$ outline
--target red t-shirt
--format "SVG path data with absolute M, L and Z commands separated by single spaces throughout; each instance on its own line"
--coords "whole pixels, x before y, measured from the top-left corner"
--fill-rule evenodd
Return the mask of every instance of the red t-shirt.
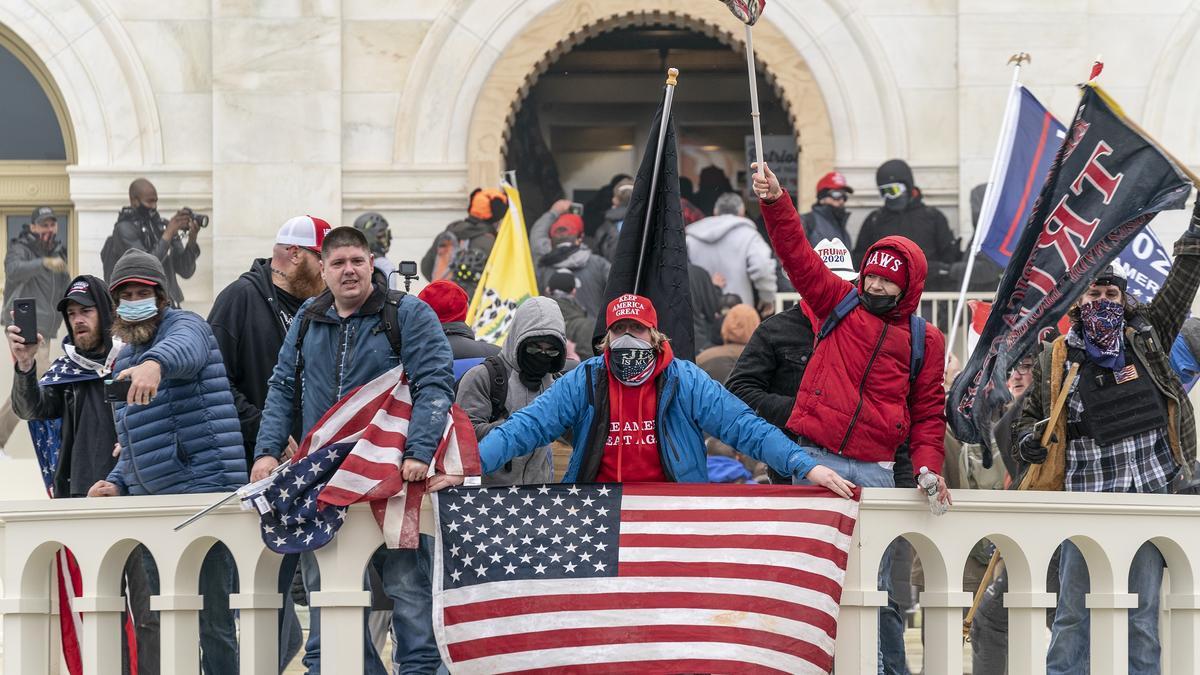
M 596 479 L 597 482 L 666 482 L 658 449 L 656 380 L 673 358 L 669 343 L 664 345 L 652 374 L 642 385 L 630 387 L 620 382 L 609 371 L 608 382 L 610 407 L 609 412 L 609 432 Z

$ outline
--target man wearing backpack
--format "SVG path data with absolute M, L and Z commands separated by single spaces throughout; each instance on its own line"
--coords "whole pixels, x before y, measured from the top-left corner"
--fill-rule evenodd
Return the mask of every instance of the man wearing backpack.
M 459 387 L 457 401 L 471 419 L 477 438 L 481 440 L 493 429 L 503 423 L 513 413 L 529 404 L 550 387 L 561 373 L 565 362 L 565 326 L 562 314 L 554 300 L 544 297 L 534 297 L 526 300 L 515 310 L 512 323 L 501 354 L 489 357 L 466 373 Z M 531 454 L 515 458 L 493 473 L 483 477 L 484 486 L 544 483 L 553 481 L 553 463 L 550 444 L 537 447 Z
M 469 197 L 468 215 L 465 219 L 452 223 L 437 236 L 421 262 L 421 272 L 428 281 L 450 280 L 462 287 L 469 297 L 473 297 L 482 272 L 496 240 L 498 225 L 508 211 L 508 197 L 502 190 L 489 188 L 476 188 Z
M 306 434 L 333 405 L 352 390 L 403 363 L 413 391 L 412 415 L 407 434 L 402 474 L 406 481 L 424 481 L 444 428 L 454 389 L 451 350 L 433 309 L 414 296 L 370 284 L 374 264 L 364 233 L 351 227 L 332 228 L 321 244 L 321 269 L 328 290 L 303 304 L 288 331 L 272 376 L 258 433 L 252 479 L 261 479 L 277 466 L 292 429 L 292 420 L 299 417 L 301 434 Z M 434 673 L 441 664 L 433 632 L 430 572 L 432 539 L 422 534 L 419 550 L 385 550 L 376 556 L 381 564 L 384 591 L 393 601 L 394 661 L 404 663 L 404 673 Z M 364 659 L 369 673 L 386 673 L 369 638 L 364 640 Z M 306 645 L 305 665 L 319 669 L 319 628 Z M 306 570 L 306 584 L 311 591 L 319 586 L 319 572 L 313 567 Z
M 158 197 L 155 186 L 145 178 L 138 178 L 131 183 L 129 189 L 130 206 L 121 210 L 113 231 L 100 252 L 106 280 L 110 278 L 116 261 L 128 250 L 142 250 L 156 257 L 164 268 L 166 281 L 165 290 L 172 306 L 178 308 L 185 299 L 177 278 L 191 279 L 196 270 L 196 262 L 201 252 L 197 240 L 200 224 L 189 209 L 181 209 L 167 222 L 157 211 Z
M 820 324 L 814 348 L 805 370 L 787 426 L 810 455 L 853 482 L 863 487 L 896 487 L 893 467 L 898 447 L 908 440 L 915 475 L 924 466 L 938 478 L 938 499 L 950 504 L 950 492 L 940 474 L 943 465 L 945 420 L 943 380 L 945 344 L 943 334 L 916 315 L 928 267 L 922 250 L 910 240 L 897 236 L 885 237 L 866 250 L 857 284 L 846 281 L 828 269 L 805 235 L 801 218 L 772 171 L 766 167 L 763 175 L 754 174 L 753 189 L 760 196 L 763 218 L 780 262 Z M 894 632 L 904 627 L 896 621 L 881 622 L 881 636 L 880 673 L 907 673 L 904 655 Z M 880 564 L 880 589 L 890 591 L 890 551 Z

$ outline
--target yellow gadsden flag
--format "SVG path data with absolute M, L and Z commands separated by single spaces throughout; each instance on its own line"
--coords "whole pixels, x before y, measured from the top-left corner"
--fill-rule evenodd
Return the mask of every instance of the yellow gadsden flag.
M 473 328 L 478 339 L 497 345 L 502 345 L 511 323 L 513 311 L 526 299 L 538 294 L 537 286 L 519 193 L 515 187 L 506 182 L 501 185 L 509 200 L 509 208 L 500 226 L 496 241 L 482 273 L 468 312 L 467 321 Z

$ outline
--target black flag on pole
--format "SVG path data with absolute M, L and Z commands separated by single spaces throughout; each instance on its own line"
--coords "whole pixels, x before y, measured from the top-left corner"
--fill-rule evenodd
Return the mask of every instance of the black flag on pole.
M 1012 399 L 1005 384 L 1010 367 L 1035 344 L 1041 330 L 1056 323 L 1085 290 L 1097 273 L 1107 265 L 1159 211 L 1183 208 L 1192 187 L 1184 172 L 1151 140 L 1125 119 L 1119 108 L 1098 87 L 1087 85 L 1067 136 L 1059 150 L 1003 278 L 990 315 L 966 367 L 950 389 L 946 413 L 954 434 L 962 442 L 991 444 L 992 412 Z
M 619 295 L 635 292 L 650 299 L 656 309 L 659 320 L 659 330 L 669 338 L 676 358 L 694 360 L 694 339 L 688 270 L 688 260 L 680 200 L 675 134 L 670 115 L 668 121 L 651 215 L 647 223 L 646 214 L 655 162 L 655 154 L 663 112 L 661 105 L 651 127 L 645 153 L 636 177 L 634 188 L 619 238 L 612 267 L 605 291 L 605 305 Z M 594 334 L 598 339 L 606 330 L 603 309 Z M 640 260 L 641 264 L 641 283 L 635 283 Z M 648 228 L 642 250 L 644 228 Z

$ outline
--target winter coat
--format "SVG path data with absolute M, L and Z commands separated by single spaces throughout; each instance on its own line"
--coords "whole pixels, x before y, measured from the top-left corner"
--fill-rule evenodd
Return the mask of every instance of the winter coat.
M 114 404 L 114 418 L 121 447 L 120 458 L 107 480 L 118 486 L 121 493 L 135 495 L 216 492 L 233 490 L 246 483 L 248 477 L 239 423 L 220 350 L 208 324 L 195 313 L 168 308 L 162 313 L 156 334 L 148 345 L 126 345 L 114 365 L 115 374 L 153 359 L 161 366 L 162 380 L 156 396 L 146 405 Z
M 813 243 L 818 243 L 825 239 L 839 239 L 848 249 L 852 247 L 852 242 L 844 221 L 840 221 L 834 212 L 833 207 L 827 204 L 814 203 L 810 211 L 801 215 L 805 233 L 809 241 Z
M 935 471 L 944 464 L 945 393 L 943 387 L 944 337 L 934 325 L 927 326 L 923 366 L 914 383 L 910 381 L 911 340 L 909 318 L 918 309 L 927 269 L 923 252 L 912 242 L 900 237 L 887 237 L 875 246 L 896 249 L 902 256 L 908 284 L 895 310 L 880 318 L 859 305 L 849 312 L 831 334 L 817 345 L 807 367 L 787 427 L 818 446 L 856 460 L 874 462 L 893 461 L 898 447 L 908 439 L 914 467 L 926 466 Z M 773 203 L 761 202 L 765 221 L 785 270 L 821 323 L 854 286 L 827 269 L 803 234 L 802 223 L 787 193 Z
M 508 414 L 492 420 L 491 386 L 487 365 L 480 364 L 468 371 L 460 383 L 456 401 L 469 416 L 477 437 L 481 440 L 518 410 L 523 409 L 549 388 L 555 381 L 554 375 L 548 374 L 542 378 L 541 386 L 536 390 L 531 390 L 520 380 L 517 353 L 527 340 L 542 337 L 553 337 L 565 344 L 565 328 L 562 316 L 553 300 L 545 297 L 534 297 L 525 301 L 515 313 L 501 355 L 507 374 L 507 390 L 504 407 Z M 512 459 L 498 470 L 484 476 L 483 485 L 510 485 L 552 482 L 553 478 L 553 459 L 548 441 L 529 453 Z
M 696 364 L 680 359 L 673 359 L 653 384 L 657 389 L 657 429 L 660 458 L 668 480 L 675 482 L 708 482 L 705 432 L 787 475 L 805 476 L 816 464 L 804 451 L 705 374 Z M 479 448 L 485 474 L 561 435 L 569 428 L 573 433 L 573 450 L 563 483 L 593 481 L 608 434 L 608 376 L 603 355 L 589 359 L 557 381 L 549 390 L 488 434 Z
M 692 302 L 694 344 L 696 351 L 701 351 L 715 344 L 720 344 L 719 329 L 721 323 L 721 307 L 722 299 L 721 292 L 712 282 L 708 271 L 690 262 L 688 268 L 690 297 Z
M 530 232 L 530 246 L 535 256 L 536 274 L 539 290 L 545 288 L 551 275 L 557 270 L 564 269 L 571 272 L 579 282 L 576 294 L 577 301 L 593 319 L 601 315 L 605 307 L 605 288 L 612 263 L 585 245 L 562 245 L 554 247 L 549 236 L 550 227 L 558 216 L 550 210 L 539 218 Z
M 859 232 L 852 254 L 856 270 L 860 268 L 868 250 L 883 238 L 890 236 L 902 236 L 914 242 L 927 258 L 926 268 L 940 269 L 943 264 L 947 266 L 958 261 L 961 256 L 957 240 L 952 232 L 944 215 L 938 209 L 925 205 L 921 196 L 909 186 L 912 197 L 906 208 L 898 212 L 885 208 L 876 209 L 868 215 Z
M 482 252 L 484 259 L 488 258 L 497 238 L 496 224 L 479 220 L 470 215 L 463 220 L 457 221 L 447 226 L 446 230 L 438 235 L 422 259 L 421 264 L 421 273 L 428 281 L 434 281 L 433 274 L 437 262 L 439 243 L 447 238 L 453 240 L 456 245 L 464 241 L 467 248 Z M 477 283 L 465 283 L 451 276 L 450 280 L 462 286 L 469 297 L 473 297 Z
M 4 298 L 0 325 L 7 327 L 13 323 L 10 313 L 13 300 L 20 298 L 34 298 L 38 331 L 48 341 L 56 336 L 64 318 L 56 309 L 58 302 L 62 299 L 71 278 L 67 271 L 54 272 L 44 266 L 43 260 L 48 257 L 67 258 L 66 248 L 56 240 L 54 247 L 48 252 L 26 225 L 18 236 L 10 241 L 4 263 Z
M 429 463 L 440 441 L 453 395 L 454 384 L 451 349 L 434 311 L 414 295 L 405 295 L 400 302 L 396 315 L 401 337 L 401 354 L 397 357 L 380 323 L 380 313 L 385 308 L 386 292 L 380 287 L 374 287 L 371 295 L 357 311 L 345 318 L 339 316 L 333 303 L 320 315 L 307 311 L 319 300 L 328 300 L 329 291 L 305 302 L 290 326 L 269 382 L 269 389 L 256 444 L 256 459 L 267 454 L 278 458 L 285 448 L 292 425 L 294 395 L 301 395 L 301 438 L 338 401 L 357 387 L 372 380 L 403 362 L 413 391 L 412 415 L 404 456 Z M 303 343 L 304 366 L 300 391 L 296 385 L 297 334 L 306 315 L 310 322 Z
M 195 237 L 190 237 L 185 245 L 183 235 L 178 235 L 169 242 L 162 239 L 168 223 L 156 213 L 152 222 L 141 218 L 133 208 L 126 207 L 119 213 L 113 234 L 120 251 L 136 249 L 152 254 L 160 260 L 164 269 L 167 295 L 175 306 L 179 306 L 185 299 L 177 277 L 189 279 L 194 275 L 200 250 Z
M 256 259 L 250 269 L 220 292 L 207 318 L 221 351 L 239 419 L 248 463 L 252 463 L 256 439 L 268 390 L 267 382 L 274 368 L 290 321 L 279 305 L 268 259 Z
M 558 305 L 564 319 L 566 339 L 573 343 L 576 355 L 582 360 L 589 358 L 594 355 L 592 347 L 592 337 L 596 322 L 594 318 L 588 316 L 583 308 L 574 297 L 561 295 L 555 292 L 551 297 Z
M 453 365 L 455 381 L 459 382 L 465 373 L 489 356 L 500 353 L 500 348 L 493 344 L 477 340 L 474 332 L 464 321 L 442 323 L 442 329 L 449 343 L 454 361 Z
M 614 260 L 619 238 L 620 228 L 623 224 L 629 205 L 611 207 L 604 215 L 604 221 L 597 229 L 594 236 L 594 250 L 610 262 Z
M 1184 479 L 1190 478 L 1197 455 L 1197 428 L 1192 405 L 1177 376 L 1170 366 L 1168 345 L 1172 345 L 1179 333 L 1200 285 L 1200 239 L 1185 233 L 1174 245 L 1174 261 L 1164 285 L 1149 304 L 1141 305 L 1127 316 L 1124 336 L 1127 356 L 1135 359 L 1143 366 L 1166 403 L 1168 422 L 1166 434 L 1173 458 L 1181 468 Z M 1021 414 L 1015 425 L 1013 453 L 1017 452 L 1019 440 L 1032 433 L 1036 423 L 1049 417 L 1052 405 L 1059 393 L 1058 388 L 1052 386 L 1051 375 L 1058 368 L 1067 369 L 1068 335 L 1059 336 L 1035 361 L 1032 374 L 1033 382 L 1026 393 Z M 1066 420 L 1068 415 L 1062 414 L 1056 427 L 1058 436 L 1064 443 L 1069 441 Z
M 771 248 L 758 232 L 753 220 L 733 215 L 710 216 L 687 226 L 685 230 L 689 261 L 712 274 L 722 274 L 726 281 L 724 292 L 738 295 L 743 303 L 753 305 L 774 301 L 776 290 L 776 262 L 772 255 Z
M 49 420 L 61 418 L 61 434 L 56 471 L 53 477 L 54 497 L 84 497 L 91 486 L 107 477 L 116 463 L 112 451 L 117 439 L 110 405 L 106 402 L 102 377 L 62 385 L 39 386 L 35 368 L 27 372 L 15 371 L 11 400 L 14 413 L 23 420 Z M 105 284 L 98 277 L 83 275 L 70 281 L 83 280 L 90 285 L 93 296 L 99 299 L 98 310 L 101 332 L 107 336 L 111 327 L 112 303 Z M 107 340 L 100 346 L 92 361 L 103 362 L 111 345 Z M 62 342 L 64 346 L 75 344 L 69 332 Z

